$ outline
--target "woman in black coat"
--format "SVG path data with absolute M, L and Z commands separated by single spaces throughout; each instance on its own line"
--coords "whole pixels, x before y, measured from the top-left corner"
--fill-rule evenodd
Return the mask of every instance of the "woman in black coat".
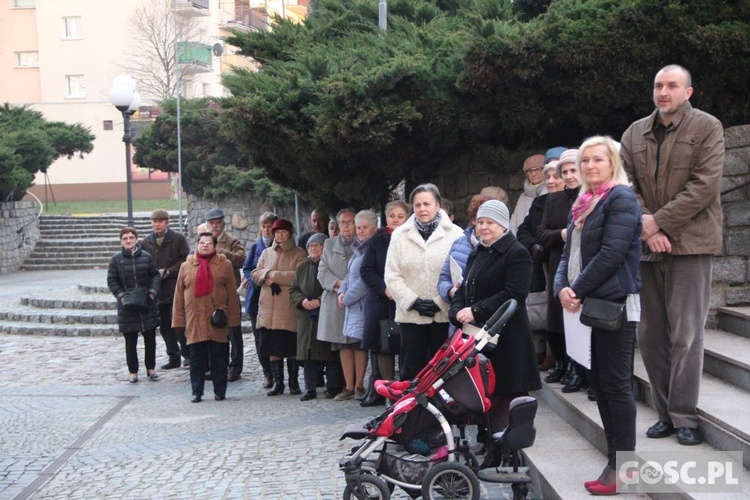
M 490 421 L 492 433 L 501 430 L 507 425 L 509 403 L 515 398 L 526 394 L 530 391 L 539 389 L 541 385 L 525 304 L 530 286 L 532 271 L 532 261 L 528 252 L 508 229 L 509 215 L 507 207 L 501 201 L 491 200 L 486 202 L 479 208 L 476 229 L 481 242 L 469 256 L 463 283 L 455 294 L 450 307 L 450 321 L 459 327 L 466 323 L 483 325 L 501 305 L 511 298 L 519 302 L 518 310 L 501 331 L 496 348 L 487 354 L 496 373 L 496 390 L 491 399 Z
M 364 324 L 363 337 L 361 347 L 370 351 L 372 372 L 368 387 L 367 397 L 359 404 L 365 407 L 374 406 L 383 402 L 382 397 L 378 396 L 373 387 L 374 381 L 379 378 L 394 380 L 395 364 L 395 354 L 381 351 L 380 340 L 380 320 L 394 318 L 396 305 L 387 289 L 384 279 L 387 252 L 393 230 L 402 225 L 408 218 L 410 214 L 410 208 L 403 200 L 396 200 L 388 203 L 385 208 L 386 227 L 380 229 L 367 243 L 360 270 L 360 275 L 370 291 L 365 299 Z
M 138 379 L 139 362 L 137 352 L 138 333 L 142 332 L 144 339 L 147 374 L 150 380 L 156 380 L 158 376 L 155 370 L 155 329 L 159 325 L 158 296 L 160 284 L 160 274 L 151 255 L 137 245 L 138 238 L 136 230 L 131 227 L 125 227 L 120 230 L 121 251 L 113 255 L 109 264 L 107 278 L 108 287 L 117 299 L 119 331 L 124 335 L 126 342 L 126 357 L 131 383 L 136 383 Z M 134 311 L 124 310 L 122 301 L 127 288 L 147 287 L 149 311 Z
M 547 200 L 542 219 L 536 231 L 537 240 L 548 253 L 548 261 L 547 290 L 548 294 L 547 319 L 548 342 L 556 360 L 555 367 L 544 380 L 550 383 L 560 382 L 565 385 L 564 392 L 575 392 L 583 388 L 585 381 L 585 370 L 567 357 L 562 309 L 553 292 L 555 274 L 559 265 L 567 237 L 567 226 L 570 210 L 580 190 L 581 176 L 576 161 L 578 149 L 569 149 L 562 153 L 557 168 L 565 184 L 564 189 L 560 192 L 549 194 Z

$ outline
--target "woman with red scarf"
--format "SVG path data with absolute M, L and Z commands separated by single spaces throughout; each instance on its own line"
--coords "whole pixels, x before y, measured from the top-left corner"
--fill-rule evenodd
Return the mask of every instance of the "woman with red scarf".
M 216 238 L 210 231 L 198 234 L 196 252 L 190 255 L 180 268 L 173 303 L 173 329 L 184 331 L 186 337 L 190 364 L 190 374 L 192 390 L 191 402 L 198 403 L 202 399 L 205 381 L 205 374 L 209 367 L 211 372 L 215 399 L 219 401 L 225 400 L 229 358 L 228 328 L 240 326 L 240 312 L 233 267 L 230 261 L 223 255 L 216 255 Z M 220 327 L 212 326 L 210 319 L 216 309 L 224 309 L 228 319 L 227 325 Z
M 581 193 L 573 205 L 567 228 L 568 239 L 555 277 L 554 292 L 565 312 L 577 313 L 589 297 L 625 304 L 622 325 L 616 332 L 595 327 L 591 331 L 591 366 L 589 382 L 594 391 L 606 438 L 608 462 L 598 479 L 583 483 L 588 492 L 595 495 L 610 495 L 616 493 L 616 451 L 634 451 L 636 442 L 635 431 L 636 407 L 633 394 L 632 383 L 636 325 L 640 318 L 639 292 L 641 287 L 639 269 L 641 250 L 641 212 L 634 192 L 630 187 L 614 141 L 607 137 L 598 136 L 587 139 L 580 147 L 576 163 L 582 175 Z

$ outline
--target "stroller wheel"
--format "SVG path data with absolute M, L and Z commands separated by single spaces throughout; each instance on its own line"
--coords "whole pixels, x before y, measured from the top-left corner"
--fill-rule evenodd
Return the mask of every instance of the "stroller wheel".
M 463 499 L 478 500 L 480 495 L 480 486 L 479 481 L 474 473 L 468 466 L 455 462 L 445 462 L 436 465 L 428 470 L 423 480 L 422 491 L 423 498 L 427 500 L 438 499 Z
M 343 500 L 349 500 L 353 499 L 364 500 L 389 500 L 391 496 L 388 486 L 384 480 L 371 474 L 361 474 L 358 481 L 354 480 L 344 488 Z
M 523 500 L 527 498 L 528 493 L 529 489 L 526 484 L 512 484 L 513 500 Z

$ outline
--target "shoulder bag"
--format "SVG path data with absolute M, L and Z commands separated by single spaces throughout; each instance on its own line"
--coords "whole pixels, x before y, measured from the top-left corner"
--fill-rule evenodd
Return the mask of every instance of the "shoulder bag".
M 133 312 L 146 312 L 150 310 L 149 299 L 149 291 L 147 287 L 138 286 L 137 279 L 137 274 L 134 273 L 135 287 L 126 288 L 124 272 L 120 266 L 120 272 L 124 289 L 123 295 L 121 299 L 122 306 L 124 311 Z
M 608 331 L 619 331 L 622 327 L 626 315 L 625 308 L 625 302 L 615 302 L 592 297 L 588 297 L 583 301 L 580 319 L 581 323 L 587 326 Z
M 391 301 L 386 297 L 384 297 L 387 302 L 388 308 L 388 319 L 381 319 L 379 323 L 380 335 L 380 354 L 398 354 L 400 351 L 400 346 L 401 336 L 400 325 L 392 318 L 391 311 Z

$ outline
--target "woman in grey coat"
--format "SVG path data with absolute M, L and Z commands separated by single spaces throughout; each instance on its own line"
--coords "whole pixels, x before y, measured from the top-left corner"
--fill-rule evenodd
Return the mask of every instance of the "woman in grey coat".
M 318 280 L 324 289 L 321 298 L 321 308 L 317 336 L 318 340 L 332 343 L 335 351 L 348 342 L 343 333 L 343 327 L 345 311 L 338 301 L 338 294 L 348 269 L 348 264 L 353 255 L 354 249 L 353 244 L 355 240 L 355 224 L 354 220 L 356 212 L 353 208 L 346 208 L 339 211 L 336 218 L 340 231 L 338 235 L 325 241 L 323 252 L 318 271 Z M 326 375 L 329 379 L 328 386 L 337 387 L 336 392 L 341 390 L 342 376 L 340 366 L 330 374 L 326 369 Z M 329 390 L 328 396 L 333 397 Z

